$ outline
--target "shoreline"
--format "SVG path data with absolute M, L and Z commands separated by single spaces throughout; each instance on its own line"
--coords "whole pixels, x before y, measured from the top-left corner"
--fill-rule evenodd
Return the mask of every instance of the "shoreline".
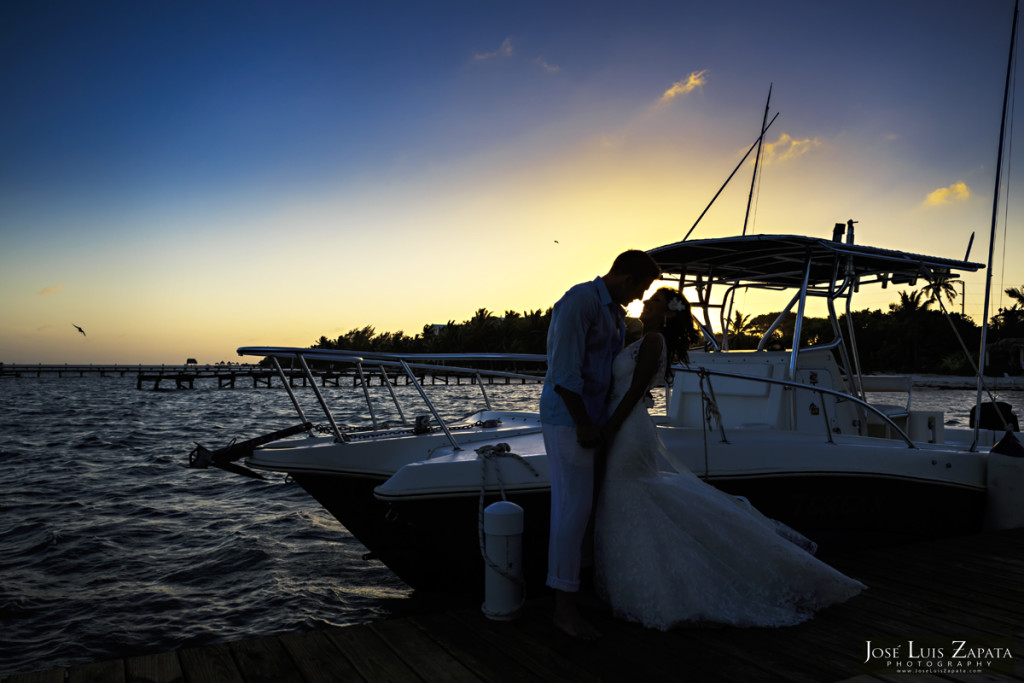
M 925 375 L 911 375 L 913 386 L 916 387 L 946 389 L 977 389 L 977 378 L 972 376 Z M 1007 376 L 1000 377 L 984 377 L 984 386 L 990 390 L 1024 390 L 1024 376 L 1011 377 Z

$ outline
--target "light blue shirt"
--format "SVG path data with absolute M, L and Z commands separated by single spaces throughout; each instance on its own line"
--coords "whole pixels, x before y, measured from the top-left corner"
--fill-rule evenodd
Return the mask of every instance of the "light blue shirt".
M 574 286 L 554 305 L 547 340 L 548 366 L 540 402 L 540 418 L 543 423 L 570 426 L 575 424 L 563 399 L 555 391 L 556 385 L 580 395 L 591 419 L 598 424 L 604 424 L 608 416 L 607 400 L 612 380 L 612 360 L 622 350 L 625 333 L 625 314 L 622 306 L 613 301 L 602 278 L 598 277 L 593 281 Z

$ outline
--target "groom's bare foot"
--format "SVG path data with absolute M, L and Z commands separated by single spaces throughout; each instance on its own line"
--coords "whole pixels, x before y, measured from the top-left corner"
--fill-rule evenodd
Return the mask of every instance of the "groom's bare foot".
M 601 636 L 600 631 L 580 615 L 576 602 L 574 593 L 555 590 L 555 610 L 553 620 L 554 625 L 562 631 L 572 637 L 584 640 L 595 640 Z

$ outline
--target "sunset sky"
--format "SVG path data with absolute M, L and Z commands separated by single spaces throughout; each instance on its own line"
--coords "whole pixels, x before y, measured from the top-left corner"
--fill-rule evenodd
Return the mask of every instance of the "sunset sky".
M 239 345 L 307 345 L 363 325 L 415 335 L 425 324 L 467 320 L 479 307 L 500 313 L 547 308 L 571 285 L 604 273 L 617 253 L 628 248 L 647 249 L 681 239 L 759 133 L 768 88 L 778 117 L 770 132 L 750 232 L 830 236 L 833 223 L 855 219 L 857 242 L 961 259 L 974 232 L 973 261 L 987 260 L 999 125 L 1013 8 L 1012 0 L 862 0 L 853 4 L 803 0 L 707 2 L 197 2 L 56 3 L 44 1 L 0 4 L 0 362 L 210 363 L 234 359 Z M 1009 205 L 1001 209 L 993 278 L 995 289 L 1024 284 L 1024 238 L 1019 231 L 1022 205 L 1011 169 Z M 740 233 L 750 185 L 749 167 L 738 174 L 693 234 L 693 239 Z M 980 322 L 984 273 L 966 278 L 966 312 Z M 854 308 L 886 308 L 896 290 L 863 290 Z M 743 313 L 759 313 L 756 299 L 739 298 Z

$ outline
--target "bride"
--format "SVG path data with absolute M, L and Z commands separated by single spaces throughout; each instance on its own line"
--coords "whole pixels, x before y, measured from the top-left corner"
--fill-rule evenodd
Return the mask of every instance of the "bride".
M 665 450 L 642 400 L 651 386 L 665 384 L 667 359 L 673 355 L 684 362 L 693 328 L 688 305 L 679 292 L 663 287 L 646 300 L 641 318 L 646 334 L 616 357 L 613 366 L 613 383 L 609 406 L 615 406 L 606 428 L 615 435 L 608 452 L 604 481 L 598 497 L 595 524 L 595 587 L 617 616 L 662 630 L 684 622 L 710 622 L 741 626 L 786 626 L 809 619 L 816 610 L 852 597 L 865 587 L 813 557 L 805 548 L 814 544 L 794 531 L 757 513 L 744 499 L 733 497 L 703 482 L 680 464 L 672 463 L 679 473 L 658 472 L 656 456 Z

